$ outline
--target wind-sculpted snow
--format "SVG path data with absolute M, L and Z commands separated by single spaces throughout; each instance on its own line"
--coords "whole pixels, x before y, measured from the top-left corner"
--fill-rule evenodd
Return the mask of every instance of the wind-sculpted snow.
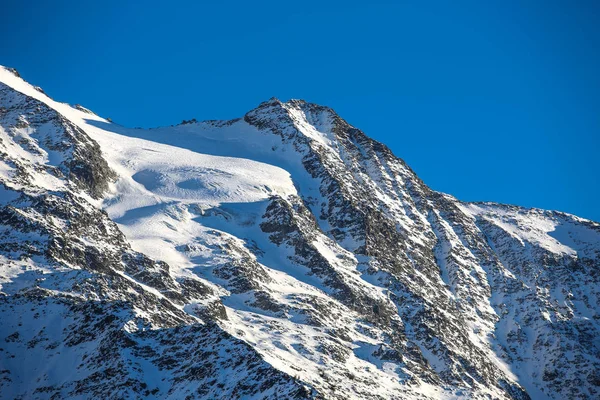
M 0 398 L 106 397 L 183 398 L 323 398 L 331 399 L 496 398 L 594 398 L 600 394 L 599 290 L 600 286 L 600 225 L 568 214 L 487 203 L 465 203 L 429 189 L 401 159 L 327 108 L 297 100 L 287 102 L 271 99 L 237 120 L 196 122 L 148 130 L 130 129 L 108 122 L 85 108 L 55 102 L 7 69 L 0 68 L 0 205 L 0 315 Z
M 0 397 L 8 399 L 55 398 L 194 398 L 311 398 L 313 389 L 268 365 L 251 347 L 227 333 L 211 320 L 226 317 L 224 308 L 213 288 L 196 277 L 174 276 L 165 262 L 153 260 L 133 250 L 119 228 L 92 198 L 103 194 L 117 177 L 102 157 L 99 146 L 83 130 L 35 100 L 4 86 L 0 98 L 2 109 L 2 160 L 8 167 L 2 171 L 2 207 L 0 211 L 1 286 L 0 309 L 2 320 L 0 327 Z M 93 180 L 83 181 L 79 168 L 89 168 Z M 184 310 L 192 304 L 199 304 L 192 315 Z M 84 166 L 72 161 L 79 156 Z

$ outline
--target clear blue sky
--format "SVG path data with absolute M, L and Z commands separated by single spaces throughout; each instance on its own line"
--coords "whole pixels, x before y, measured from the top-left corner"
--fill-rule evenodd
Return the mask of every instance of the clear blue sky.
M 2 0 L 0 64 L 17 68 L 25 79 L 44 88 L 54 99 L 83 105 L 123 125 L 148 127 L 173 124 L 185 119 L 227 119 L 241 116 L 266 98 L 299 98 L 333 107 L 344 118 L 373 137 L 388 144 L 397 155 L 405 159 L 429 186 L 467 200 L 486 200 L 561 210 L 600 221 L 598 199 L 600 192 L 600 3 L 596 1 L 485 1 L 341 2 L 149 1 L 141 2 L 29 1 Z

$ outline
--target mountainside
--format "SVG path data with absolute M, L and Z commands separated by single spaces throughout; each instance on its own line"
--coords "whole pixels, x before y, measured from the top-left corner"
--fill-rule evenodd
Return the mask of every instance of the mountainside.
M 0 399 L 113 398 L 228 399 L 232 398 L 415 399 L 459 398 L 540 399 L 586 399 L 600 396 L 600 224 L 564 213 L 490 203 L 467 203 L 428 188 L 401 159 L 327 108 L 298 100 L 268 100 L 237 120 L 196 122 L 148 130 L 123 128 L 82 107 L 55 102 L 10 69 L 0 68 Z

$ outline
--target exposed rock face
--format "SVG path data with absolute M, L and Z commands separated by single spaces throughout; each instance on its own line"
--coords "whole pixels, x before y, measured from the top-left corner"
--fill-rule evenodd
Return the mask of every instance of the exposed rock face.
M 116 224 L 88 199 L 101 196 L 116 175 L 103 158 L 99 146 L 80 129 L 43 104 L 2 85 L 2 162 L 14 168 L 4 176 L 0 212 L 0 236 L 2 291 L 0 295 L 0 312 L 2 316 L 0 360 L 2 365 L 0 398 L 35 398 L 100 397 L 117 398 L 147 396 L 180 398 L 199 397 L 227 399 L 246 396 L 306 398 L 312 390 L 274 369 L 246 344 L 228 334 L 211 321 L 227 317 L 217 296 L 201 319 L 184 312 L 183 305 L 214 297 L 213 289 L 198 279 L 173 279 L 167 264 L 133 251 Z M 35 184 L 44 174 L 52 177 L 43 182 L 54 187 L 42 187 Z M 52 371 L 55 367 L 65 368 L 63 374 Z M 59 156 L 60 162 L 50 163 Z
M 56 103 L 6 69 L 0 68 L 0 266 L 0 398 L 106 397 L 193 398 L 490 398 L 592 398 L 600 395 L 599 291 L 600 287 L 600 224 L 563 213 L 488 203 L 466 203 L 429 189 L 401 159 L 327 108 L 297 100 L 284 103 L 272 98 L 237 120 L 196 122 L 145 131 L 116 127 L 82 107 Z

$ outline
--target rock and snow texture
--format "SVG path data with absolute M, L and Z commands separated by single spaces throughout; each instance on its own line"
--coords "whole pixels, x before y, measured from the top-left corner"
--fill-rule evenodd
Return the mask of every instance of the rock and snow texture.
M 416 399 L 420 398 L 583 399 L 600 397 L 600 224 L 567 214 L 491 203 L 467 203 L 429 189 L 402 160 L 339 117 L 332 109 L 300 101 L 268 100 L 238 120 L 197 122 L 147 130 L 123 128 L 81 107 L 55 102 L 9 69 L 0 68 L 0 399 L 101 398 L 235 398 Z

